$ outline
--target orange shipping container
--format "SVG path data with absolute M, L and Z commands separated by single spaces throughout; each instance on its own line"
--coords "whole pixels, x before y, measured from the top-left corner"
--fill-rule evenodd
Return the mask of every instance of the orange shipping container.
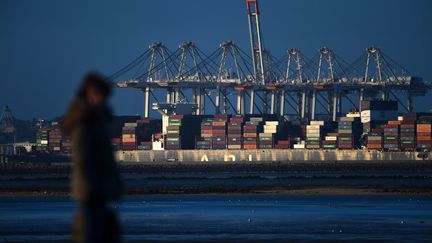
M 222 122 L 218 121 L 220 122 L 215 121 L 211 124 L 214 126 L 225 126 L 225 122 Z
M 428 141 L 432 140 L 432 136 L 417 136 L 417 140 L 420 141 Z
M 429 132 L 429 134 L 432 130 L 432 125 L 430 124 L 417 124 L 417 132 Z
M 382 149 L 382 145 L 380 144 L 368 144 L 367 148 L 368 147 L 370 149 Z
M 122 142 L 136 142 L 136 139 L 134 138 L 124 138 L 123 137 Z
M 399 125 L 400 123 L 400 121 L 388 121 L 388 124 L 391 125 Z
M 244 133 L 243 136 L 246 137 L 257 137 L 257 134 L 255 133 Z

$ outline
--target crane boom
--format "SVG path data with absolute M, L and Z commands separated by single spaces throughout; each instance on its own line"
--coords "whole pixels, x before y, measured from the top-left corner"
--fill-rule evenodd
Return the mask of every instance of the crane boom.
M 264 70 L 263 55 L 261 37 L 261 31 L 260 26 L 259 15 L 258 0 L 246 0 L 250 36 L 250 42 L 252 54 L 253 68 L 254 75 L 257 83 L 265 85 Z

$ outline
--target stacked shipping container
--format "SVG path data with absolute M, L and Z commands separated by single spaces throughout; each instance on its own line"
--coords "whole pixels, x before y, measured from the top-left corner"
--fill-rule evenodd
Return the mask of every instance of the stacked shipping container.
M 62 133 L 60 129 L 60 126 L 58 122 L 52 122 L 51 124 L 51 128 L 49 132 L 49 148 L 51 152 L 56 153 L 60 153 L 61 151 Z
M 321 140 L 323 135 L 323 133 L 322 129 L 324 125 L 324 121 L 312 121 L 309 123 L 311 124 L 306 126 L 306 148 L 309 149 L 320 149 Z
M 361 127 L 361 122 L 359 117 L 341 117 L 340 119 L 339 117 L 338 128 L 338 148 L 341 149 L 351 149 L 355 148 L 359 146 L 359 139 L 361 135 L 362 130 Z
M 368 149 L 377 150 L 383 150 L 383 127 L 375 127 L 377 128 L 372 128 L 367 137 L 367 147 Z
M 49 145 L 49 129 L 47 128 L 39 128 L 37 132 L 36 149 L 39 152 L 49 152 L 48 143 Z
M 338 133 L 331 132 L 333 133 L 331 133 L 327 133 L 327 134 L 322 142 L 322 148 L 325 149 L 337 149 Z
M 212 130 L 213 118 L 204 118 L 201 123 L 200 129 L 201 127 L 201 131 L 200 140 L 199 138 L 196 142 L 196 148 L 199 149 L 207 149 L 205 150 L 211 149 L 212 137 Z
M 112 138 L 111 141 L 111 143 L 113 150 L 122 150 L 122 139 L 120 138 Z
M 243 126 L 243 149 L 257 149 L 258 147 L 258 140 L 257 136 L 261 129 L 261 126 L 263 119 L 259 117 L 251 117 L 249 122 L 248 120 Z
M 227 143 L 228 149 L 241 149 L 242 147 L 242 136 L 243 138 L 242 130 L 242 126 L 244 121 L 244 117 L 240 115 L 236 115 L 232 117 L 231 117 L 228 124 L 228 141 Z
M 216 114 L 214 117 L 212 124 L 212 135 L 213 133 L 212 140 L 212 149 L 221 150 L 226 149 L 227 147 L 226 129 L 227 117 L 228 119 L 227 114 Z
M 402 120 L 400 126 L 400 147 L 402 151 L 415 151 L 416 149 L 415 140 L 416 131 L 415 133 L 416 124 L 416 120 L 417 118 L 415 113 L 409 113 L 403 115 Z
M 276 135 L 278 132 L 279 121 L 265 121 L 263 128 L 263 133 L 259 133 L 259 148 L 262 149 L 272 149 L 274 146 Z
M 122 149 L 126 151 L 136 150 L 137 141 L 136 138 L 136 131 L 137 123 L 133 123 L 132 122 L 128 123 L 124 123 L 124 125 L 122 129 Z
M 62 137 L 61 150 L 63 154 L 72 154 L 72 141 L 70 136 L 64 136 Z
M 165 149 L 170 150 L 176 150 L 181 149 L 181 134 L 180 129 L 182 125 L 182 119 L 185 117 L 182 115 L 170 115 L 168 121 L 168 125 L 166 128 Z
M 416 130 L 417 128 L 417 137 L 416 141 L 417 145 L 417 149 L 420 151 L 427 150 L 427 151 L 431 151 L 432 147 L 432 119 L 419 119 L 417 123 Z
M 388 124 L 384 125 L 384 150 L 387 151 L 398 151 L 400 150 L 399 141 L 399 129 L 400 121 L 388 121 Z
M 361 103 L 361 121 L 363 124 L 363 133 L 368 133 L 374 128 L 385 124 L 389 120 L 393 120 L 397 118 L 398 112 L 398 105 L 397 101 L 392 101 L 374 100 L 370 101 L 364 100 Z

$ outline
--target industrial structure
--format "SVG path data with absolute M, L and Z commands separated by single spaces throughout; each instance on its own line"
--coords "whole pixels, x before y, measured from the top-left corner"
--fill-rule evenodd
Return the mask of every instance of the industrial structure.
M 342 107 L 344 102 L 360 111 L 361 100 L 397 100 L 407 113 L 413 110 L 412 97 L 425 95 L 431 86 L 418 77 L 411 76 L 405 69 L 376 47 L 366 48 L 363 54 L 354 62 L 350 64 L 344 61 L 328 47 L 322 47 L 313 58 L 306 58 L 299 49 L 291 49 L 281 58 L 276 58 L 263 48 L 261 39 L 260 14 L 257 0 L 246 0 L 250 39 L 251 56 L 231 41 L 223 42 L 215 51 L 208 55 L 203 52 L 193 42 L 184 42 L 173 52 L 160 42 L 151 44 L 148 50 L 124 67 L 110 76 L 117 87 L 138 89 L 144 93 L 144 117 L 148 118 L 151 105 L 170 114 L 168 108 L 181 104 L 190 104 L 194 114 L 201 115 L 209 111 L 209 107 L 215 108 L 209 113 L 262 114 L 276 114 L 294 116 L 304 123 L 319 118 L 336 121 L 342 113 Z M 167 97 L 164 101 L 160 100 L 161 96 Z
M 16 131 L 14 119 L 11 109 L 7 106 L 5 106 L 0 117 L 0 138 L 2 139 L 3 143 L 14 143 L 16 138 Z

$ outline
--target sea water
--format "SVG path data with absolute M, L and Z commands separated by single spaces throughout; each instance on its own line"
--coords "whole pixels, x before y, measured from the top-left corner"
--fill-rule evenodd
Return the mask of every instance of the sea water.
M 313 241 L 317 240 L 332 241 L 358 241 L 375 240 L 407 242 L 420 241 L 432 241 L 432 196 L 406 196 L 387 195 L 345 196 L 256 194 L 252 195 L 208 194 L 206 195 L 150 195 L 128 196 L 115 206 L 120 219 L 124 241 L 221 241 L 225 240 L 242 241 L 286 241 L 290 240 Z M 49 242 L 69 240 L 73 215 L 76 208 L 75 203 L 65 196 L 1 196 L 0 201 L 0 242 L 29 241 Z

